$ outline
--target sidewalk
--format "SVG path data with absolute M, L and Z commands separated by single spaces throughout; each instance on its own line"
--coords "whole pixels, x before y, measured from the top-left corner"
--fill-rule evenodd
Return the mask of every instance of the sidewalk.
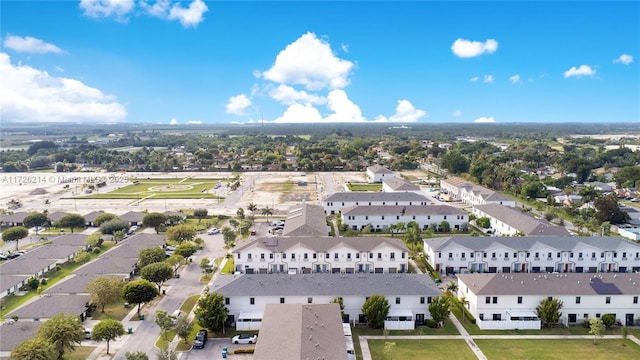
M 110 341 L 110 355 L 102 355 L 106 350 L 106 342 L 97 343 L 97 345 L 93 352 L 87 357 L 87 360 L 109 360 L 116 354 L 118 349 L 122 346 L 123 343 L 129 340 L 128 328 L 132 328 L 132 334 L 135 334 L 136 330 L 142 322 L 140 321 L 134 321 L 128 320 L 137 315 L 137 306 L 133 306 L 131 310 L 122 322 L 123 326 L 125 330 L 125 334 L 114 341 Z M 91 340 L 92 343 L 96 343 L 95 342 Z

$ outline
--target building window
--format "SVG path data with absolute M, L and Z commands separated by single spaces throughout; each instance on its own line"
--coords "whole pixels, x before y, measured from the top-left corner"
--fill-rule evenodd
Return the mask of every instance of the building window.
M 484 320 L 484 314 L 482 313 L 479 314 L 479 319 L 482 320 Z
M 237 259 L 241 259 L 241 255 L 239 252 L 237 255 Z
M 485 302 L 486 304 L 490 304 L 491 302 L 491 297 L 487 296 L 486 298 L 485 296 Z
M 465 259 L 464 258 L 466 257 L 466 253 L 464 252 L 461 253 L 461 258 Z
M 420 297 L 420 304 L 425 304 L 425 297 Z M 636 299 L 637 301 L 637 296 Z
M 485 252 L 483 252 L 483 258 L 486 258 L 487 257 L 487 253 Z
M 576 304 L 580 304 L 581 302 L 581 298 L 580 296 L 576 296 L 575 301 Z
M 617 252 L 614 252 L 613 254 L 613 258 L 617 258 Z
M 402 303 L 400 301 L 400 297 L 396 297 L 395 299 L 395 303 L 398 304 Z
M 572 251 L 570 254 L 570 258 L 573 258 L 574 257 L 574 253 Z
M 505 252 L 504 255 L 505 259 L 508 259 L 509 257 L 507 252 Z
M 442 256 L 441 252 L 438 252 L 438 258 L 441 258 Z
M 347 253 L 347 259 L 350 260 L 351 260 L 351 253 Z
M 517 252 L 514 252 L 513 255 L 514 258 L 517 258 Z
M 306 253 L 304 253 L 304 257 L 303 255 L 304 260 L 308 260 L 308 254 Z
M 448 256 L 450 259 L 453 258 L 452 252 L 449 252 Z
M 427 297 L 427 302 L 428 304 L 432 303 L 432 297 Z
M 638 304 L 638 296 L 634 296 L 633 299 L 633 304 Z
M 307 303 L 311 304 L 313 301 L 312 297 L 308 297 L 307 302 Z
M 339 256 L 339 254 L 338 253 L 334 253 L 334 259 L 337 260 L 338 260 Z
M 518 296 L 517 298 L 517 302 L 518 304 L 522 304 L 523 298 L 522 296 Z
M 600 257 L 603 258 L 605 257 L 605 253 L 603 252 L 602 251 Z
M 247 259 L 250 260 L 252 259 L 252 254 L 250 253 L 248 254 L 247 255 Z
M 381 220 L 384 220 L 385 219 L 384 216 L 381 216 Z
M 378 260 L 382 259 L 382 255 L 379 251 L 377 258 L 378 258 Z
M 274 254 L 272 253 L 270 253 L 269 256 L 270 259 L 273 259 L 274 258 Z
M 265 254 L 263 253 L 260 254 L 260 259 L 263 260 L 265 259 Z
M 373 257 L 373 253 L 369 253 L 369 258 L 372 259 Z
M 225 300 L 225 305 L 230 305 L 230 298 L 226 297 Z
M 557 258 L 560 258 L 561 257 L 561 253 L 559 252 L 557 252 Z
M 360 258 L 360 253 L 356 253 L 356 257 L 355 255 L 356 259 L 358 259 Z
M 395 253 L 393 252 L 390 253 L 390 258 L 391 260 L 395 260 Z
M 283 297 L 280 298 L 280 303 L 283 304 L 285 303 L 285 298 Z
M 330 258 L 330 254 L 328 253 L 326 253 L 325 256 L 326 259 L 329 259 Z
M 494 295 L 493 300 L 493 304 L 497 304 L 498 300 L 498 297 L 495 297 Z
M 317 258 L 317 253 L 313 253 L 315 254 L 312 254 L 312 258 L 315 259 Z
M 605 299 L 605 303 L 608 304 L 612 303 L 611 302 L 611 297 L 609 296 L 608 295 Z
M 406 253 L 402 252 L 401 257 L 403 259 L 405 259 L 406 255 Z
M 255 299 L 256 298 L 252 297 L 250 299 L 250 305 L 255 305 Z

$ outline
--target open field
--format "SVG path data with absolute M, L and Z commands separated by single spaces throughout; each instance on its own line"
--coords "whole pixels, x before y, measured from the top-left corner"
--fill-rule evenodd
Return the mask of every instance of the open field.
M 368 340 L 369 347 L 372 355 L 372 360 L 377 360 L 396 359 L 409 360 L 413 359 L 418 360 L 424 359 L 437 360 L 472 360 L 477 358 L 468 346 L 464 340 L 413 340 L 397 339 L 379 340 Z M 391 342 L 397 344 L 390 358 L 384 354 L 384 346 L 386 342 Z
M 205 179 L 177 178 L 175 179 L 154 179 L 136 180 L 136 183 L 122 187 L 106 193 L 96 193 L 88 195 L 79 195 L 78 198 L 85 199 L 140 199 L 144 198 L 163 199 L 176 199 L 205 198 L 214 199 L 220 197 L 214 193 L 216 184 L 222 181 L 221 179 Z
M 378 192 L 382 190 L 382 185 L 380 184 L 355 184 L 351 183 L 346 185 L 348 187 L 350 191 L 367 191 Z
M 591 339 L 568 339 L 548 340 L 526 339 L 520 340 L 504 339 L 500 340 L 476 339 L 476 343 L 487 357 L 492 360 L 528 359 L 532 360 L 563 359 L 567 358 L 596 360 L 601 359 L 618 360 L 640 359 L 640 347 L 630 340 L 614 339 L 600 339 L 595 346 Z

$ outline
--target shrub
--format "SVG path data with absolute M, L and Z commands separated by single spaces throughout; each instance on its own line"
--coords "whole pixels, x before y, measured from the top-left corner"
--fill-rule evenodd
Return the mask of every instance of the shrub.
M 119 219 L 113 219 L 103 223 L 100 227 L 100 232 L 103 234 L 114 234 L 114 232 L 120 231 L 122 230 L 127 231 L 129 228 L 129 224 L 126 222 Z
M 47 285 L 48 282 L 47 279 L 43 278 L 42 280 L 41 278 L 40 285 L 44 286 Z
M 40 284 L 40 282 L 37 278 L 33 277 L 32 277 L 28 280 L 27 284 L 30 289 L 37 289 Z
M 438 328 L 438 323 L 435 321 L 430 319 L 426 319 L 425 321 L 425 325 L 430 328 Z
M 101 251 L 101 249 L 97 247 L 95 248 L 93 248 L 92 252 L 95 254 L 99 254 Z
M 236 349 L 232 352 L 235 354 L 253 354 L 255 350 L 255 348 L 239 348 L 241 349 Z
M 609 313 L 602 315 L 601 319 L 603 323 L 607 329 L 612 327 L 615 324 L 616 320 L 616 315 L 614 314 Z

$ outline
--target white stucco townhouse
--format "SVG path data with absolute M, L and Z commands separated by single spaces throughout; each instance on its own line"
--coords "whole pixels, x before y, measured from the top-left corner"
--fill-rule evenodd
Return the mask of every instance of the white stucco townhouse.
M 290 273 L 300 273 L 305 274 L 320 273 L 405 273 L 408 268 L 408 249 L 401 239 L 377 237 L 273 237 L 269 238 L 260 238 L 249 242 L 236 248 L 233 252 L 235 271 L 248 274 L 259 273 L 265 274 Z
M 462 237 L 432 238 L 423 240 L 425 253 L 430 264 L 437 271 L 443 273 L 466 273 L 470 272 L 511 273 L 527 272 L 536 273 L 549 273 L 553 272 L 568 273 L 579 273 L 614 272 L 627 273 L 640 271 L 640 245 L 618 237 L 586 237 L 526 236 L 524 237 Z
M 498 204 L 487 204 L 483 205 L 475 205 L 472 212 L 479 218 L 485 217 L 489 218 L 493 234 L 499 236 L 512 236 L 518 234 L 523 234 L 527 236 L 568 236 L 571 234 L 562 226 L 554 225 L 543 219 L 538 219 L 534 217 L 529 213 L 525 213 L 514 207 L 510 207 Z
M 377 165 L 369 166 L 366 170 L 366 175 L 368 183 L 377 183 L 381 182 L 386 179 L 390 179 L 391 178 L 396 177 L 396 174 L 387 168 L 383 166 L 375 164 Z
M 468 308 L 480 329 L 540 329 L 541 322 L 535 309 L 544 298 L 555 298 L 562 301 L 560 324 L 575 325 L 588 321 L 592 318 L 599 318 L 606 314 L 614 314 L 617 321 L 627 326 L 640 324 L 640 274 L 636 273 L 615 274 L 611 273 L 603 274 L 572 273 L 556 274 L 543 274 L 522 273 L 518 274 L 462 274 L 458 276 L 458 298 L 464 297 L 468 302 Z
M 323 201 L 324 210 L 327 215 L 332 215 L 340 213 L 343 209 L 355 206 L 423 206 L 431 204 L 431 202 L 426 196 L 413 192 L 394 192 L 390 193 L 386 192 L 338 192 L 325 197 Z
M 427 205 L 425 206 L 357 206 L 343 209 L 341 215 L 342 223 L 347 225 L 354 230 L 360 230 L 366 226 L 371 224 L 373 231 L 384 231 L 388 229 L 391 224 L 416 222 L 421 230 L 425 230 L 430 227 L 437 229 L 443 221 L 448 222 L 451 229 L 455 229 L 459 230 L 468 224 L 468 215 L 460 209 L 446 205 Z

